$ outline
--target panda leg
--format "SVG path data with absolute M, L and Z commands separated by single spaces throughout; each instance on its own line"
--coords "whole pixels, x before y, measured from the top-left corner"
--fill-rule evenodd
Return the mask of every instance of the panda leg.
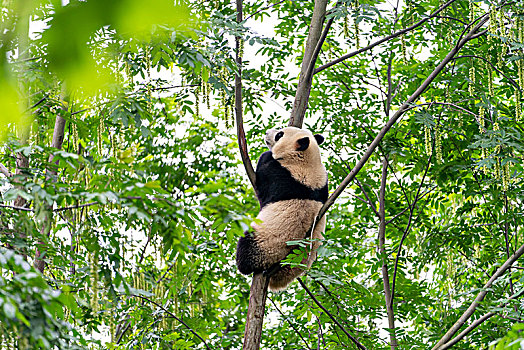
M 245 236 L 240 238 L 237 245 L 236 259 L 236 263 L 239 271 L 243 274 L 249 275 L 254 272 L 258 272 L 263 271 L 264 267 L 264 252 L 258 244 L 253 235 L 254 234 L 246 230 Z
M 274 274 L 271 277 L 269 284 L 269 289 L 275 292 L 286 289 L 292 281 L 304 274 L 304 269 L 297 267 L 292 267 L 288 265 L 285 265 Z M 301 262 L 306 265 L 308 270 L 317 258 L 317 251 L 321 244 L 323 237 L 322 233 L 324 232 L 325 228 L 326 220 L 324 215 L 314 230 L 312 237 L 315 240 L 312 245 L 312 249 L 309 253 L 307 258 Z

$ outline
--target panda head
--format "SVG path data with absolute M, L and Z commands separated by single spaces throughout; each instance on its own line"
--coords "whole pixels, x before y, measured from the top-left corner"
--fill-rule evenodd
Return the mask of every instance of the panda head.
M 281 129 L 271 129 L 267 131 L 265 141 L 268 147 L 272 152 L 274 158 L 278 160 L 291 161 L 295 160 L 300 161 L 316 159 L 320 160 L 319 145 L 323 143 L 324 137 L 318 134 L 313 135 L 310 131 L 294 127 L 288 127 Z

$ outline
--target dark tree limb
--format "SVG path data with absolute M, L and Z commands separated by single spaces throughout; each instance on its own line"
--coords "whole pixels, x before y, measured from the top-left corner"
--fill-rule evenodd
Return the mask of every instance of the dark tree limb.
M 387 177 L 388 161 L 386 157 L 384 157 L 383 161 L 381 181 L 379 196 L 379 219 L 378 246 L 378 250 L 382 263 L 382 272 L 384 291 L 385 302 L 388 320 L 390 343 L 391 350 L 395 350 L 397 346 L 397 340 L 395 332 L 395 320 L 393 306 L 392 304 L 391 291 L 389 280 L 388 266 L 386 258 L 385 242 L 386 230 L 385 201 L 386 183 Z
M 339 321 L 335 319 L 333 315 L 321 304 L 307 287 L 301 279 L 302 278 L 297 278 L 298 281 L 307 293 L 312 299 L 330 318 L 346 335 L 350 340 L 354 342 L 357 347 L 362 350 L 366 350 L 367 348 L 358 341 L 355 337 L 351 335 Z
M 323 65 L 318 68 L 314 70 L 313 75 L 323 71 L 323 70 L 361 53 L 369 50 L 383 43 L 406 33 L 420 26 L 431 19 L 437 16 L 441 12 L 457 0 L 450 0 L 444 4 L 434 12 L 428 16 L 408 27 L 395 33 L 381 39 L 369 45 L 358 50 L 352 52 Z
M 3 208 L 7 208 L 16 210 L 21 211 L 26 211 L 30 212 L 34 211 L 33 209 L 24 207 L 13 206 L 0 204 L 0 207 Z
M 448 331 L 438 342 L 431 350 L 438 350 L 442 349 L 444 345 L 450 341 L 452 337 L 456 334 L 465 323 L 473 314 L 476 309 L 479 305 L 484 299 L 493 283 L 509 269 L 510 269 L 511 265 L 524 254 L 524 245 L 522 245 L 510 258 L 506 260 L 502 266 L 498 268 L 496 272 L 492 276 L 485 284 L 474 300 L 467 309 L 462 315 Z

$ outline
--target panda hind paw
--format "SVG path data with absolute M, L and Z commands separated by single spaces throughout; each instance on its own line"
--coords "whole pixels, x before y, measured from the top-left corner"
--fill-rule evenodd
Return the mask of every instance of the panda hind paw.
M 245 236 L 240 238 L 237 245 L 236 262 L 239 272 L 243 274 L 248 275 L 254 272 L 257 272 L 263 270 L 258 266 L 257 262 L 261 260 L 261 255 L 262 253 L 253 237 L 248 234 Z

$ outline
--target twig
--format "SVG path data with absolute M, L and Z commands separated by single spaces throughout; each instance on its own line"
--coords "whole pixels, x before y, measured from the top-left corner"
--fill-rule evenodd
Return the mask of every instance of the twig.
M 248 20 L 257 14 L 263 11 L 271 8 L 275 6 L 280 4 L 286 0 L 281 0 L 281 1 L 274 3 L 268 6 L 262 8 L 250 15 L 246 17 L 244 21 L 246 21 Z
M 357 339 L 350 334 L 348 332 L 339 321 L 335 319 L 331 313 L 320 303 L 307 287 L 304 283 L 301 278 L 297 278 L 298 281 L 307 293 L 312 299 L 331 319 L 346 335 L 350 340 L 352 340 L 359 349 L 366 350 L 366 347 L 360 343 Z
M 358 162 L 350 173 L 341 183 L 328 199 L 321 209 L 317 218 L 321 218 L 349 184 L 366 163 L 388 131 L 406 111 L 420 96 L 428 87 L 437 76 L 459 51 L 471 38 L 476 32 L 488 19 L 484 18 L 463 38 L 454 46 L 442 61 L 438 65 L 434 70 L 411 96 L 407 100 L 388 121 L 377 135 L 364 154 L 360 161 Z M 446 5 L 450 4 L 455 0 L 451 0 Z
M 497 313 L 493 312 L 489 312 L 484 315 L 475 321 L 457 336 L 447 343 L 443 345 L 440 349 L 442 350 L 447 349 L 461 340 L 474 329 Z M 513 300 L 519 297 L 524 293 L 524 289 L 521 290 L 507 299 L 509 300 Z M 497 307 L 500 308 L 506 305 L 508 302 L 497 305 Z
M 448 331 L 431 350 L 436 350 L 441 349 L 443 345 L 450 341 L 454 334 L 456 334 L 464 324 L 471 316 L 474 312 L 480 303 L 484 299 L 493 283 L 510 268 L 512 264 L 524 254 L 524 244 L 498 269 L 483 287 L 481 291 L 477 295 L 475 299 L 468 308 L 463 314 Z
M 150 299 L 144 296 L 131 294 L 130 296 L 137 297 L 149 302 L 161 309 L 172 318 L 173 318 L 179 322 L 183 325 L 194 335 L 204 343 L 205 347 L 209 350 L 211 350 L 211 349 L 205 340 L 195 331 L 186 323 L 181 319 L 165 308 L 161 305 Z
M 385 210 L 385 197 L 387 176 L 388 162 L 387 158 L 384 156 L 383 161 L 381 181 L 379 196 L 379 221 L 378 244 L 378 249 L 382 263 L 382 272 L 385 304 L 387 313 L 389 330 L 390 344 L 391 349 L 395 350 L 397 346 L 397 340 L 395 332 L 395 321 L 391 293 L 391 289 L 389 281 L 388 264 L 385 255 L 386 255 L 385 244 L 386 229 Z
M 5 208 L 7 208 L 22 211 L 26 211 L 30 212 L 35 211 L 32 209 L 23 207 L 15 206 L 6 205 L 0 204 L 0 207 Z
M 487 63 L 496 71 L 507 79 L 508 79 L 511 84 L 519 90 L 522 91 L 522 90 L 519 84 L 510 77 L 504 74 L 504 73 L 488 60 L 480 56 L 474 55 L 462 55 L 454 58 L 452 59 L 457 60 L 461 58 L 474 58 L 479 59 Z
M 289 318 L 278 308 L 276 304 L 272 299 L 268 297 L 268 298 L 276 309 L 280 314 L 289 324 L 292 328 L 297 334 L 301 339 L 309 350 L 311 350 L 310 346 L 309 345 L 298 330 L 293 324 Z
M 314 70 L 313 75 L 318 73 L 325 69 L 361 53 L 371 49 L 385 42 L 408 32 L 420 26 L 426 22 L 433 18 L 457 0 L 450 0 L 439 8 L 429 16 L 402 30 L 383 38 L 367 46 L 336 59 L 331 62 L 325 64 Z

